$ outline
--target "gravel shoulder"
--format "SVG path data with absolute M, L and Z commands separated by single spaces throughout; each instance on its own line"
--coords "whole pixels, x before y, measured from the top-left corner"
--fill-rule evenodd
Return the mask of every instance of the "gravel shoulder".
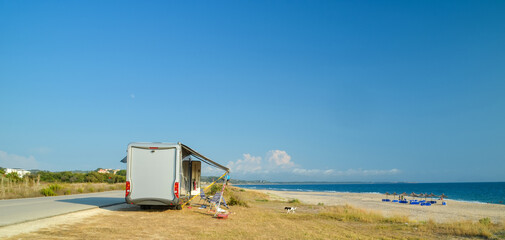
M 0 239 L 6 238 L 25 233 L 36 231 L 44 228 L 48 228 L 55 227 L 62 224 L 70 224 L 77 223 L 84 220 L 86 218 L 101 214 L 105 215 L 112 214 L 115 210 L 128 207 L 129 206 L 125 203 L 121 204 L 106 207 L 90 209 L 62 215 L 40 219 L 36 220 L 8 226 L 0 227 Z

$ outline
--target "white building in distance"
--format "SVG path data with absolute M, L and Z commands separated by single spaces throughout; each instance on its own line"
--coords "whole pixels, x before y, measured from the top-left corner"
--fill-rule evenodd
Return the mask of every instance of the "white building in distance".
M 96 172 L 101 173 L 111 173 L 115 174 L 121 169 L 98 169 L 98 171 Z
M 17 173 L 18 176 L 22 178 L 27 174 L 29 174 L 32 172 L 23 169 L 17 168 L 6 168 L 5 171 L 6 174 L 13 173 Z

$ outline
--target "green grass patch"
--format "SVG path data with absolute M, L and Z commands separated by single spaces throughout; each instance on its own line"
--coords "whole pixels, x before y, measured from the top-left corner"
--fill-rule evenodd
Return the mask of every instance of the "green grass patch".
M 45 196 L 56 196 L 56 194 L 52 189 L 48 187 L 49 188 L 44 188 L 40 190 L 40 193 Z

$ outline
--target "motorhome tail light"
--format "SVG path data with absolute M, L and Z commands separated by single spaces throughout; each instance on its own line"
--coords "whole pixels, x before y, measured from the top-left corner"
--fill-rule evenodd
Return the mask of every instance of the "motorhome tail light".
M 175 182 L 174 187 L 174 193 L 176 198 L 179 198 L 179 182 Z
M 158 149 L 158 147 L 149 147 L 149 149 Z
M 126 187 L 125 190 L 126 188 L 125 197 L 127 197 L 130 193 L 130 181 L 127 181 L 126 183 Z

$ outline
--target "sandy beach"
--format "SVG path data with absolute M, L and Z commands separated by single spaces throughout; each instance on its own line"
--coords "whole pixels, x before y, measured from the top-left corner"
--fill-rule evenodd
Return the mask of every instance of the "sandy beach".
M 463 221 L 467 220 L 474 221 L 487 217 L 493 222 L 505 222 L 505 205 L 464 202 L 451 200 L 445 200 L 448 205 L 442 206 L 439 200 L 437 204 L 430 206 L 424 206 L 386 202 L 382 202 L 381 198 L 385 198 L 385 195 L 370 193 L 350 193 L 308 192 L 282 191 L 262 190 L 256 190 L 270 195 L 272 199 L 279 198 L 283 200 L 298 198 L 302 203 L 313 204 L 323 203 L 325 205 L 343 205 L 347 204 L 359 208 L 378 212 L 384 214 L 385 216 L 402 215 L 408 216 L 411 220 L 424 221 L 432 220 L 438 222 Z

